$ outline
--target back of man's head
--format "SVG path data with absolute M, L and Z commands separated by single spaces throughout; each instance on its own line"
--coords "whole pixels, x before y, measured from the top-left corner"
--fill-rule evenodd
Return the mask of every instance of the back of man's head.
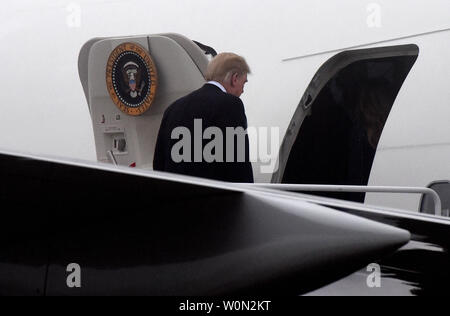
M 234 74 L 242 75 L 251 73 L 250 69 L 247 63 L 244 58 L 240 56 L 233 53 L 222 53 L 217 55 L 214 59 L 212 59 L 207 68 L 206 77 L 205 79 L 208 81 L 216 81 L 222 83 L 228 83 L 231 79 Z

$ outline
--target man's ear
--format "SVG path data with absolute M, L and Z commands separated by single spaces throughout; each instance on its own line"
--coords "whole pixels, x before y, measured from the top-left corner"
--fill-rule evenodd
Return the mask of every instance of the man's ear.
M 237 83 L 237 82 L 239 75 L 238 73 L 234 73 L 231 78 L 231 86 L 234 87 Z

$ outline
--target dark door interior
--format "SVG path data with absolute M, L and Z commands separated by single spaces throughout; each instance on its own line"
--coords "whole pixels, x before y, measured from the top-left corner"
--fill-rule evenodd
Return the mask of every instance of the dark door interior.
M 367 186 L 379 140 L 395 99 L 418 56 L 418 47 L 414 45 L 402 46 L 345 52 L 334 57 L 318 73 L 323 79 L 321 90 L 315 91 L 315 97 L 310 104 L 309 115 L 305 117 L 297 133 L 288 137 L 292 137 L 288 155 L 284 153 L 286 160 L 280 169 L 282 173 L 277 182 L 292 184 L 360 185 Z M 364 202 L 365 194 L 353 193 L 315 193 L 318 195 L 360 202 Z

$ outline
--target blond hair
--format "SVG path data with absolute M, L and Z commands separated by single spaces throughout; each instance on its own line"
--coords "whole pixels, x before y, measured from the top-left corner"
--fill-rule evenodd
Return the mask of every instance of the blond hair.
M 211 60 L 207 68 L 205 79 L 208 81 L 216 81 L 221 83 L 225 83 L 229 81 L 234 74 L 242 75 L 246 74 L 250 74 L 250 69 L 247 63 L 244 58 L 240 56 L 233 53 L 221 53 Z

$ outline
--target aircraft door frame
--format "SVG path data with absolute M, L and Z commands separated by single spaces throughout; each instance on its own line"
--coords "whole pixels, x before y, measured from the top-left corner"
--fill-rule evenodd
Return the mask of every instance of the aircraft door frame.
M 388 58 L 403 57 L 412 57 L 412 63 L 405 76 L 400 83 L 399 87 L 401 88 L 409 73 L 416 61 L 419 53 L 419 47 L 413 43 L 408 45 L 399 45 L 387 47 L 382 47 L 344 51 L 334 56 L 328 60 L 319 68 L 305 92 L 294 114 L 287 130 L 279 152 L 279 168 L 277 172 L 273 174 L 271 183 L 282 183 L 293 147 L 298 139 L 302 127 L 305 120 L 314 110 L 315 103 L 323 90 L 341 71 L 358 62 L 377 60 Z M 392 106 L 393 107 L 395 103 L 395 97 Z

